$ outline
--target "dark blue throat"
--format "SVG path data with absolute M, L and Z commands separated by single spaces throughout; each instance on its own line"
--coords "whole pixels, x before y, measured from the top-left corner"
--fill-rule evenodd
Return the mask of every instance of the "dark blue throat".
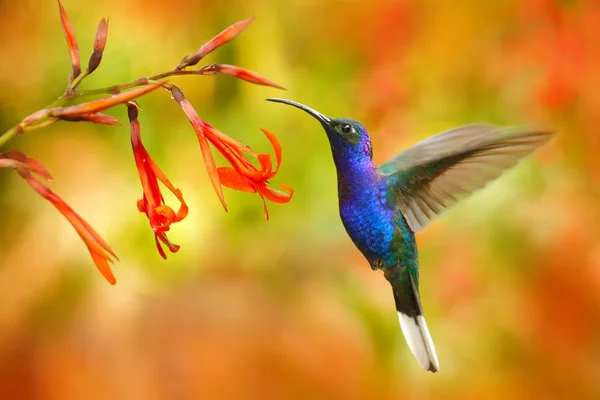
M 356 143 L 351 143 L 338 136 L 335 132 L 326 131 L 329 140 L 338 177 L 338 186 L 340 201 L 345 200 L 358 200 L 365 195 L 365 188 L 377 185 L 377 170 L 372 159 L 372 151 L 370 141 L 367 136 Z

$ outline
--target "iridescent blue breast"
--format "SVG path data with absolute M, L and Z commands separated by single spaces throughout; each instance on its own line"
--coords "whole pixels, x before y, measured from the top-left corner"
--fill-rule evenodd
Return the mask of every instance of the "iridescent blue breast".
M 340 193 L 340 216 L 347 232 L 356 246 L 371 263 L 377 260 L 386 260 L 394 256 L 391 245 L 397 227 L 395 214 L 389 205 L 385 192 L 381 193 L 380 189 L 375 185 L 363 187 L 359 194 L 354 190 L 354 196 L 349 198 Z

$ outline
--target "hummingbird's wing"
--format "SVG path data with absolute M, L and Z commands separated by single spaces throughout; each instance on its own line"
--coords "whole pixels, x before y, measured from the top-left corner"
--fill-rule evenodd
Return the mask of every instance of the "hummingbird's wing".
M 516 164 L 520 159 L 528 155 L 550 138 L 552 131 L 522 127 L 512 127 L 504 128 L 488 124 L 470 124 L 440 133 L 420 142 L 382 164 L 379 168 L 398 209 L 403 213 L 413 232 L 418 232 L 423 228 L 437 215 L 456 202 L 458 197 L 463 197 L 482 187 Z

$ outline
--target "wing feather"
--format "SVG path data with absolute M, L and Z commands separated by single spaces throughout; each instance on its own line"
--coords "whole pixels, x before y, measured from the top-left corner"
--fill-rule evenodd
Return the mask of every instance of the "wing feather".
M 514 127 L 504 128 L 489 124 L 470 124 L 440 133 L 420 142 L 381 165 L 380 169 L 396 201 L 396 207 L 400 209 L 414 232 L 420 231 L 434 218 L 456 202 L 459 197 L 463 197 L 484 186 L 518 163 L 524 157 L 530 154 L 538 147 L 550 139 L 552 131 L 523 127 Z

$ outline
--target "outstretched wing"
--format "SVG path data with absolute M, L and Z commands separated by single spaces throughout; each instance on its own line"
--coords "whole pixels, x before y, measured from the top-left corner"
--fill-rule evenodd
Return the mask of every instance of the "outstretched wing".
M 420 231 L 434 218 L 456 202 L 458 197 L 463 197 L 482 187 L 516 164 L 520 159 L 528 155 L 551 137 L 552 131 L 522 127 L 512 127 L 504 128 L 488 124 L 470 124 L 440 133 L 420 142 L 382 164 L 379 168 L 396 203 L 396 208 L 402 212 L 414 233 Z

